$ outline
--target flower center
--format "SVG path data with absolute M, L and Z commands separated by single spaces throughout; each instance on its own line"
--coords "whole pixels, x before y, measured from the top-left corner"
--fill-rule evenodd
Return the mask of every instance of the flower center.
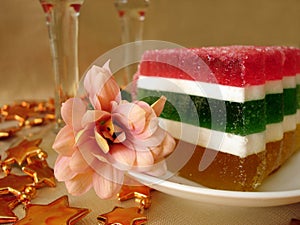
M 98 121 L 96 122 L 95 133 L 96 140 L 98 144 L 103 151 L 105 153 L 109 152 L 109 145 L 113 144 L 114 143 L 119 143 L 125 140 L 126 138 L 125 132 L 118 126 L 115 123 L 114 125 L 112 120 L 111 118 L 105 121 Z

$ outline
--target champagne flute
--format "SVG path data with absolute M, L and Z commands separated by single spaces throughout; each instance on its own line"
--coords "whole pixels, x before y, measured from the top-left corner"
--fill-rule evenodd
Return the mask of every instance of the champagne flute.
M 150 0 L 114 0 L 114 4 L 119 16 L 121 25 L 121 39 L 123 44 L 131 42 L 141 41 L 143 38 L 143 30 L 145 17 L 147 9 L 149 6 Z M 127 85 L 132 81 L 134 73 L 135 73 L 138 65 L 134 64 L 126 67 L 125 70 L 125 74 L 123 77 L 123 81 L 121 81 L 121 86 L 125 87 Z M 131 62 L 131 60 L 135 55 L 138 51 L 138 42 L 136 45 L 137 50 L 136 52 L 128 51 L 130 50 L 125 51 L 124 60 L 126 62 Z
M 78 62 L 78 19 L 80 8 L 84 1 L 85 0 L 39 0 L 46 17 L 46 23 L 48 30 L 52 60 L 54 72 L 55 90 L 55 105 L 56 127 L 57 130 L 61 128 L 64 124 L 61 115 L 61 104 L 67 99 L 74 96 L 76 93 L 79 81 Z

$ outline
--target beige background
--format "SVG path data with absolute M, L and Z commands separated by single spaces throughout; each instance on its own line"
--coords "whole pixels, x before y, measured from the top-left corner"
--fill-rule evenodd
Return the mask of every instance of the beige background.
M 163 40 L 173 42 L 187 47 L 236 44 L 276 45 L 291 45 L 298 46 L 300 42 L 300 0 L 152 0 L 145 24 L 145 39 Z M 0 104 L 16 98 L 47 98 L 53 95 L 53 79 L 48 37 L 43 12 L 37 0 L 0 0 Z M 165 225 L 182 224 L 245 224 L 288 225 L 292 217 L 300 219 L 300 203 L 278 207 L 254 208 L 220 206 L 188 201 L 158 192 L 154 192 L 152 208 L 146 212 L 149 220 L 149 224 Z M 113 4 L 113 0 L 86 0 L 82 8 L 80 19 L 79 48 L 79 61 L 81 74 L 95 58 L 120 44 L 120 25 Z M 70 197 L 71 206 L 89 208 L 93 210 L 88 216 L 78 223 L 84 225 L 96 224 L 96 218 L 98 214 L 107 212 L 120 203 L 113 201 L 103 201 L 96 198 L 94 192 L 80 197 Z M 67 193 L 63 184 L 59 183 L 56 189 L 44 189 L 39 193 L 39 197 L 32 203 L 45 204 Z M 51 153 L 49 165 L 53 166 L 55 156 L 51 148 L 54 136 L 52 132 L 43 139 L 43 148 Z M 24 211 L 20 206 L 17 210 L 17 215 L 23 215 Z M 123 205 L 132 206 L 135 204 L 131 201 Z
M 188 47 L 239 44 L 274 45 L 292 45 L 297 46 L 300 42 L 300 0 L 181 0 L 152 0 L 147 16 L 144 35 L 145 39 L 170 41 Z M 1 0 L 0 15 L 0 103 L 12 96 L 19 98 L 47 98 L 53 95 L 53 79 L 47 29 L 45 23 L 43 12 L 37 0 Z M 100 55 L 120 44 L 120 26 L 116 12 L 113 5 L 113 0 L 86 0 L 81 9 L 79 35 L 79 56 L 80 74 Z

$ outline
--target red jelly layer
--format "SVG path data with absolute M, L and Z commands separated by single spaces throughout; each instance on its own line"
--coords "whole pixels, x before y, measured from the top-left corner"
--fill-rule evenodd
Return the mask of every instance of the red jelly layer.
M 293 50 L 295 51 L 296 59 L 295 58 L 296 62 L 296 67 L 295 65 L 296 74 L 300 74 L 300 49 L 296 48 L 298 49 Z
M 264 52 L 265 56 L 265 76 L 267 81 L 276 80 L 282 80 L 283 74 L 282 68 L 284 63 L 285 57 L 284 53 L 277 48 L 279 47 L 259 47 L 257 48 L 261 50 Z
M 172 49 L 148 51 L 144 54 L 139 69 L 139 74 L 147 76 L 151 76 L 154 75 L 160 77 L 183 79 L 214 83 L 231 86 L 243 87 L 250 85 L 257 85 L 265 83 L 264 66 L 264 55 L 262 51 L 253 46 L 231 46 L 229 47 L 214 47 L 191 49 Z
M 285 55 L 285 59 L 282 70 L 283 74 L 283 76 L 295 76 L 296 72 L 296 64 L 297 54 L 297 50 L 296 48 L 288 47 L 278 47 Z

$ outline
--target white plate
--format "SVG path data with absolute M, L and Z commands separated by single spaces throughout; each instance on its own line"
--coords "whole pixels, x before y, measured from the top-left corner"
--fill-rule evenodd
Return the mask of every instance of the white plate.
M 142 183 L 162 192 L 179 197 L 200 202 L 207 203 L 235 206 L 257 207 L 261 207 L 285 205 L 300 202 L 300 151 L 299 151 L 275 173 L 270 176 L 264 181 L 262 186 L 255 192 L 250 192 L 228 191 L 207 188 L 176 175 L 166 180 L 162 178 L 158 178 L 138 173 L 130 173 L 130 175 Z M 171 177 L 170 171 L 166 177 Z

